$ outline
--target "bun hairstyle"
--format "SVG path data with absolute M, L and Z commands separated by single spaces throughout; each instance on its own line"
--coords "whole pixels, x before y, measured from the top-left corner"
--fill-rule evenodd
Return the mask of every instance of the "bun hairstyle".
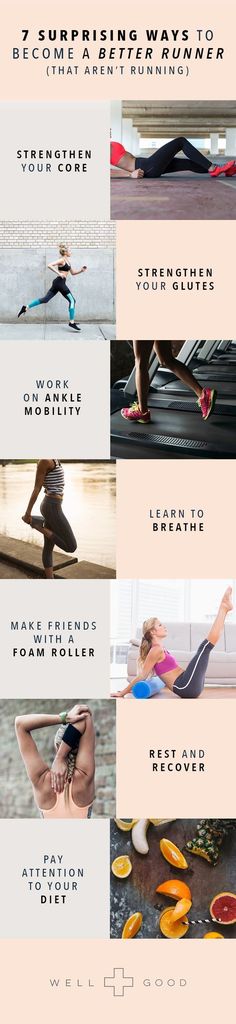
M 155 616 L 144 621 L 142 629 L 142 637 L 139 650 L 139 654 L 138 665 L 142 667 L 152 646 L 152 632 L 155 626 L 157 620 Z
M 64 244 L 60 244 L 59 247 L 59 252 L 62 257 L 66 256 L 68 252 L 68 245 Z
M 70 782 L 73 776 L 76 764 L 77 749 L 76 748 L 72 750 L 74 751 L 70 751 L 67 757 L 68 777 L 67 777 Z M 67 724 L 62 724 L 58 729 L 55 735 L 54 740 L 54 744 L 56 751 L 58 751 L 64 735 Z M 78 747 L 79 745 L 80 734 L 78 732 Z

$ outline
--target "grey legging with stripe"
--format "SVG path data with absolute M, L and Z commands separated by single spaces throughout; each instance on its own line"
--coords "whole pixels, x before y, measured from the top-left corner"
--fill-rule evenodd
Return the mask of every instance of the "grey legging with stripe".
M 210 653 L 214 645 L 205 638 L 200 645 L 196 653 L 190 661 L 185 671 L 177 679 L 173 687 L 173 692 L 182 698 L 198 698 L 204 687 L 206 671 L 207 669 Z
M 52 538 L 44 537 L 44 545 L 42 555 L 42 559 L 44 568 L 51 568 L 53 564 L 53 549 L 55 545 L 64 551 L 72 553 L 77 549 L 77 543 L 75 537 L 68 521 L 62 510 L 62 505 L 60 500 L 50 497 L 46 495 L 43 500 L 40 509 L 43 517 L 35 516 L 31 516 L 31 524 L 33 528 L 39 525 L 46 527 L 52 531 Z

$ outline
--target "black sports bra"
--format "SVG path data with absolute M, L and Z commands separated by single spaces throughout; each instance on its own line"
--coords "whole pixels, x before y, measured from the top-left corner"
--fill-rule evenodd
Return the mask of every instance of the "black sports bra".
M 62 271 L 64 270 L 65 271 L 70 271 L 71 269 L 71 265 L 68 264 L 68 263 L 64 263 L 66 264 L 61 265 L 60 264 L 58 269 Z

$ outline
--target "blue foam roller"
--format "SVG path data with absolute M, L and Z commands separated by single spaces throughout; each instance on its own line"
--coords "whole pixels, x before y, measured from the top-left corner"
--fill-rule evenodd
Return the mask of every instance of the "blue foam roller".
M 136 699 L 146 699 L 154 695 L 159 693 L 165 686 L 164 682 L 158 678 L 152 678 L 154 679 L 140 681 L 135 684 L 132 688 L 132 693 Z

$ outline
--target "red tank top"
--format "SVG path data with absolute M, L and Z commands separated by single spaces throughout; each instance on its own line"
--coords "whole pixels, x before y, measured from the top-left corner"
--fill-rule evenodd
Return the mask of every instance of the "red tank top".
M 117 165 L 122 157 L 125 153 L 126 151 L 122 144 L 115 142 L 111 142 L 110 147 L 110 163 L 113 165 Z

